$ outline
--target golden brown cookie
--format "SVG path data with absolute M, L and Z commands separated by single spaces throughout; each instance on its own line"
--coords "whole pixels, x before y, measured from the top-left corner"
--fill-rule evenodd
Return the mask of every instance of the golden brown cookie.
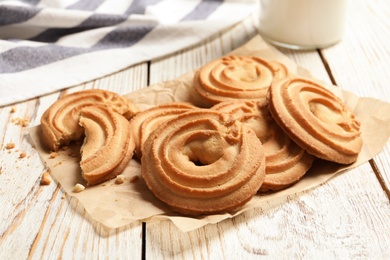
M 155 130 L 159 125 L 173 117 L 177 115 L 189 111 L 187 110 L 197 108 L 190 103 L 178 102 L 176 103 L 170 103 L 150 108 L 139 113 L 130 121 L 130 128 L 135 138 L 136 146 L 135 152 L 135 156 L 140 159 L 142 155 L 142 146 L 145 141 L 151 132 Z
M 257 57 L 241 56 L 228 56 L 214 60 L 200 68 L 194 75 L 194 86 L 197 96 L 196 101 L 196 105 L 203 107 L 210 107 L 220 102 L 235 99 L 254 99 L 265 98 L 269 87 L 273 80 L 283 78 L 288 76 L 288 70 L 283 64 L 276 62 L 269 62 Z
M 137 113 L 138 109 L 127 99 L 113 92 L 105 90 L 92 89 L 77 92 L 66 95 L 60 98 L 47 109 L 42 116 L 41 120 L 42 134 L 42 140 L 44 145 L 50 150 L 55 151 L 62 145 L 67 144 L 74 140 L 78 140 L 82 137 L 84 130 L 78 123 L 81 108 L 88 106 L 102 105 L 110 108 L 129 119 Z
M 227 113 L 252 129 L 263 144 L 266 158 L 266 176 L 263 184 L 259 191 L 266 191 L 270 190 L 275 191 L 285 188 L 295 183 L 302 178 L 311 166 L 315 157 L 306 152 L 292 141 L 276 123 L 271 116 L 268 109 L 268 104 L 266 100 L 256 101 L 233 100 L 222 102 L 212 107 L 212 109 Z
M 129 121 L 123 116 L 109 108 L 101 106 L 88 106 L 81 109 L 79 123 L 85 130 L 85 137 L 84 142 L 81 148 L 81 160 L 80 165 L 83 177 L 86 181 L 88 185 L 95 185 L 104 181 L 114 178 L 123 171 L 128 164 L 133 154 L 135 146 L 135 142 L 129 127 Z
M 182 114 L 162 124 L 150 135 L 145 144 L 141 164 L 142 175 L 147 185 L 156 197 L 180 213 L 192 215 L 208 214 L 235 210 L 242 206 L 254 196 L 262 184 L 265 177 L 265 156 L 261 143 L 252 130 L 226 114 L 208 109 L 197 109 Z
M 272 83 L 269 94 L 269 108 L 272 115 L 275 120 L 294 141 L 310 153 L 320 158 L 342 164 L 349 164 L 355 162 L 362 147 L 362 141 L 360 129 L 360 123 L 346 106 L 342 100 L 335 95 L 323 85 L 307 79 L 301 78 L 282 80 Z

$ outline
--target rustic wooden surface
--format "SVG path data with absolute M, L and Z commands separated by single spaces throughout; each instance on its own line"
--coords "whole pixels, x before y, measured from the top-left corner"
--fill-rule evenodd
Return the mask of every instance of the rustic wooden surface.
M 32 144 L 27 132 L 28 127 L 37 125 L 43 112 L 62 94 L 83 89 L 95 88 L 108 89 L 123 94 L 145 87 L 150 84 L 172 79 L 236 48 L 243 44 L 257 34 L 255 19 L 248 19 L 243 23 L 217 35 L 198 45 L 163 58 L 134 66 L 109 76 L 36 99 L 0 108 L 0 259 L 55 259 L 59 258 L 92 259 L 100 258 L 125 259 L 249 259 L 259 257 L 291 259 L 301 258 L 364 259 L 385 259 L 390 257 L 390 143 L 372 160 L 359 167 L 339 175 L 319 187 L 288 197 L 283 203 L 254 209 L 235 218 L 184 233 L 168 221 L 146 223 L 136 222 L 120 229 L 107 231 L 92 221 L 75 199 L 67 197 L 55 181 L 47 186 L 40 186 L 41 176 L 46 170 Z M 351 0 L 346 34 L 341 43 L 326 49 L 315 51 L 296 51 L 279 49 L 286 55 L 300 65 L 310 70 L 314 76 L 327 82 L 335 84 L 360 96 L 367 96 L 390 102 L 390 33 L 390 2 L 383 0 Z M 28 119 L 29 126 L 23 127 L 12 121 L 16 118 Z M 6 150 L 6 144 L 15 143 L 15 148 Z M 26 153 L 26 158 L 20 158 L 20 153 Z

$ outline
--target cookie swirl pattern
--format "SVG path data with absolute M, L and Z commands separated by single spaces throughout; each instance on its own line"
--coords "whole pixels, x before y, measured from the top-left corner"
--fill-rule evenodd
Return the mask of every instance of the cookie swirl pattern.
M 99 106 L 88 106 L 81 109 L 79 123 L 85 130 L 85 137 L 84 142 L 81 148 L 81 160 L 80 165 L 83 177 L 86 181 L 88 185 L 95 185 L 104 181 L 114 178 L 123 171 L 129 162 L 133 155 L 135 144 L 134 139 L 129 128 L 129 122 L 126 118 L 107 107 Z
M 289 136 L 299 145 L 305 149 L 310 153 L 320 158 L 342 164 L 349 164 L 355 162 L 362 147 L 362 141 L 360 129 L 360 123 L 341 100 L 323 85 L 304 78 L 296 78 L 294 79 L 281 80 L 272 84 L 269 94 L 269 108 L 273 117 Z
M 184 214 L 193 215 L 208 214 L 233 210 L 237 209 L 251 199 L 256 193 L 262 184 L 265 177 L 265 157 L 262 145 L 253 131 L 227 115 L 217 111 L 202 109 L 197 109 L 177 116 L 158 127 L 149 137 L 144 146 L 144 152 L 141 162 L 142 175 L 147 185 L 157 198 L 164 202 L 173 209 Z
M 91 89 L 93 90 L 86 90 L 73 93 L 64 96 L 59 99 L 48 108 L 41 117 L 42 137 L 43 144 L 49 149 L 55 151 L 62 145 L 68 144 L 69 142 L 80 139 L 84 132 L 83 128 L 78 123 L 80 112 L 83 107 L 101 105 L 107 107 L 129 119 L 135 115 L 139 110 L 127 99 L 113 92 L 105 90 Z
M 209 107 L 223 101 L 234 99 L 256 99 L 266 97 L 267 92 L 273 80 L 283 78 L 288 75 L 288 70 L 283 64 L 276 62 L 269 62 L 257 57 L 235 56 L 228 56 L 214 60 L 200 68 L 194 75 L 194 85 L 197 95 L 198 93 L 197 105 L 204 107 Z
M 268 109 L 268 104 L 266 100 L 256 101 L 226 101 L 215 105 L 212 109 L 227 113 L 252 129 L 263 144 L 266 158 L 266 177 L 264 182 L 259 191 L 265 192 L 270 190 L 275 191 L 280 190 L 287 187 L 300 180 L 310 168 L 315 157 L 311 155 L 294 143 L 276 123 L 271 116 Z
M 158 126 L 171 118 L 175 117 L 175 116 L 188 111 L 197 107 L 189 103 L 179 102 L 174 103 L 169 103 L 154 107 L 143 111 L 137 114 L 130 122 L 130 128 L 135 138 L 136 146 L 135 153 L 135 157 L 140 159 L 142 155 L 142 147 L 150 133 L 154 131 Z

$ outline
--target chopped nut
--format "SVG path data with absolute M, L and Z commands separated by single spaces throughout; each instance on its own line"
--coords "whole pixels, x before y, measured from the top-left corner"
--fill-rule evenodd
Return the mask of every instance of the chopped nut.
M 82 192 L 85 188 L 86 187 L 81 184 L 77 183 L 73 188 L 73 189 L 72 191 L 77 193 Z
M 10 113 L 15 113 L 16 111 L 16 107 L 13 106 L 10 111 Z
M 58 155 L 59 154 L 55 152 L 51 152 L 49 155 L 49 159 L 50 157 L 52 159 L 57 157 Z
M 26 153 L 24 152 L 23 152 L 19 154 L 19 158 L 25 158 L 26 157 Z
M 134 176 L 130 179 L 130 183 L 134 183 L 138 181 L 139 179 L 140 178 L 136 175 L 137 176 Z
M 51 180 L 50 172 L 44 172 L 42 175 L 41 181 L 41 185 L 48 185 L 50 184 L 52 179 Z
M 6 145 L 6 149 L 13 149 L 15 146 L 15 144 L 11 142 L 12 143 L 7 143 Z
M 124 183 L 124 179 L 125 179 L 123 175 L 118 175 L 115 180 L 115 184 L 123 184 Z

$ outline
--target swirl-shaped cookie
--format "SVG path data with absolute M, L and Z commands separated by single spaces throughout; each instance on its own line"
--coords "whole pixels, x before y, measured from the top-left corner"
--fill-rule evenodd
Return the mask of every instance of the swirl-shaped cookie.
M 183 214 L 196 215 L 230 211 L 236 209 L 244 204 L 254 196 L 263 182 L 265 175 L 265 156 L 261 143 L 252 130 L 224 113 L 207 109 L 197 109 L 179 115 L 159 126 L 149 137 L 144 146 L 144 151 L 141 161 L 141 167 L 142 175 L 147 185 L 157 198 L 164 202 L 175 210 Z
M 288 72 L 287 68 L 282 64 L 277 62 L 268 62 L 257 57 L 235 56 L 227 56 L 210 62 L 199 69 L 194 76 L 194 87 L 198 96 L 195 102 L 202 107 L 209 107 L 223 101 L 235 99 L 254 99 L 265 98 L 269 87 L 274 79 L 287 78 Z
M 86 181 L 88 185 L 95 185 L 109 179 L 114 178 L 123 171 L 132 157 L 135 146 L 135 142 L 129 127 L 129 121 L 123 116 L 109 108 L 101 106 L 88 106 L 81 109 L 79 123 L 85 130 L 85 137 L 84 142 L 81 148 L 81 160 L 80 165 L 83 177 Z
M 212 107 L 212 109 L 227 113 L 252 129 L 263 144 L 266 158 L 266 176 L 263 184 L 259 191 L 266 191 L 270 190 L 275 191 L 288 187 L 302 178 L 311 166 L 315 157 L 306 152 L 292 141 L 276 123 L 271 116 L 268 109 L 268 104 L 266 100 L 256 101 L 235 100 L 222 102 Z
M 135 156 L 140 159 L 142 155 L 142 146 L 149 135 L 153 131 L 161 124 L 166 121 L 175 116 L 188 111 L 188 110 L 196 108 L 196 107 L 189 103 L 180 102 L 176 103 L 169 103 L 154 107 L 143 111 L 137 114 L 130 122 L 130 128 L 135 138 L 136 145 L 135 152 Z
M 129 119 L 137 113 L 138 109 L 127 99 L 113 92 L 105 90 L 92 89 L 77 92 L 66 95 L 60 98 L 47 109 L 42 116 L 41 120 L 42 134 L 42 140 L 44 145 L 49 149 L 55 151 L 62 145 L 67 144 L 74 140 L 79 140 L 85 131 L 79 126 L 78 121 L 80 113 L 80 109 L 87 106 L 91 106 L 102 105 L 110 108 Z
M 272 115 L 275 120 L 294 141 L 310 153 L 320 158 L 342 164 L 349 164 L 355 162 L 362 147 L 362 141 L 360 129 L 360 123 L 348 109 L 342 100 L 335 95 L 323 85 L 304 78 L 294 78 L 296 79 L 281 80 L 272 84 L 269 94 L 269 108 Z

